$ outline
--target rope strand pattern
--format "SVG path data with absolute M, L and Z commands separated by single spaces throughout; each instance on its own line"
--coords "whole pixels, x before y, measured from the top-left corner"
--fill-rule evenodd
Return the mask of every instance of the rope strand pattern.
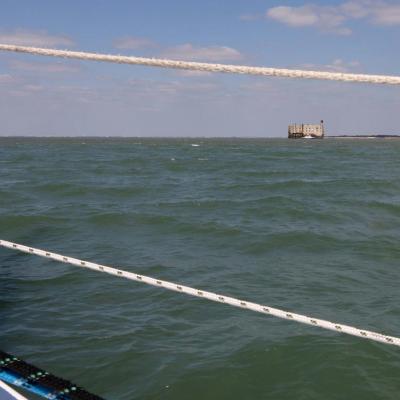
M 377 84 L 400 85 L 400 76 L 358 74 L 303 70 L 245 66 L 221 64 L 193 62 L 164 59 L 102 54 L 83 52 L 32 47 L 13 45 L 0 44 L 0 51 L 6 51 L 39 55 L 91 61 L 99 61 L 123 64 L 138 65 L 167 68 L 198 71 L 240 74 L 257 75 L 277 77 L 313 79 Z
M 94 263 L 27 246 L 3 240 L 0 240 L 0 246 L 30 254 L 34 254 L 42 257 L 51 259 L 83 268 L 87 268 L 96 271 L 101 272 L 135 281 L 189 295 L 253 311 L 300 323 L 319 327 L 324 329 L 347 334 L 387 344 L 395 345 L 400 347 L 400 338 L 385 335 L 378 333 L 328 321 L 286 311 L 268 306 L 242 300 L 215 293 L 194 288 L 179 284 L 150 277 L 99 264 Z

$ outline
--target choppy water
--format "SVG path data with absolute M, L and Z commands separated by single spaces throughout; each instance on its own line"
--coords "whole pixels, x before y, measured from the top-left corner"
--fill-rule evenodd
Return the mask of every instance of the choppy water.
M 312 141 L 265 140 L 47 139 L 4 139 L 0 139 L 0 237 L 6 239 L 229 295 L 396 336 L 400 335 L 400 225 L 400 140 L 334 140 Z M 0 339 L 2 348 L 81 385 L 108 399 L 364 399 L 399 399 L 400 349 L 243 311 L 38 258 L 0 248 Z

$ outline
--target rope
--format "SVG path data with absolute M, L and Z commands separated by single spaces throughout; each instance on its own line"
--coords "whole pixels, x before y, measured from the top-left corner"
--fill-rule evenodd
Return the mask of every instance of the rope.
M 65 263 L 97 271 L 162 288 L 221 303 L 277 317 L 283 319 L 290 320 L 305 324 L 310 325 L 337 332 L 351 335 L 379 342 L 400 346 L 400 338 L 389 336 L 374 332 L 360 329 L 350 326 L 336 323 L 286 311 L 271 307 L 230 297 L 223 295 L 194 288 L 126 271 L 107 266 L 94 263 L 42 250 L 3 240 L 0 240 L 0 246 L 19 251 L 51 259 Z
M 5 384 L 1 379 L 0 381 L 0 398 L 20 400 L 28 400 L 26 399 L 28 398 L 24 397 L 9 386 Z M 8 397 L 6 394 L 3 398 L 2 393 L 4 396 L 4 393 L 8 394 Z M 3 390 L 3 391 L 1 390 L 2 388 Z
M 150 58 L 102 54 L 61 50 L 40 48 L 12 45 L 0 44 L 0 51 L 7 51 L 47 56 L 58 57 L 91 61 L 99 61 L 123 64 L 138 65 L 188 70 L 214 72 L 256 75 L 280 77 L 293 78 L 316 79 L 351 82 L 378 84 L 400 85 L 400 76 L 393 76 L 341 73 L 318 71 L 299 70 L 244 66 L 220 64 L 180 61 L 165 59 Z

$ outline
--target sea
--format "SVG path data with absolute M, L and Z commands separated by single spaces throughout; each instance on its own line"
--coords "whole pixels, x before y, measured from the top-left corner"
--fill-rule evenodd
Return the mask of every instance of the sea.
M 0 138 L 0 238 L 7 240 L 282 309 L 400 337 L 400 139 L 327 139 L 321 140 L 168 138 L 4 138 Z M 400 348 L 271 317 L 41 258 L 0 248 L 0 348 L 109 400 L 186 400 L 333 399 L 400 399 Z

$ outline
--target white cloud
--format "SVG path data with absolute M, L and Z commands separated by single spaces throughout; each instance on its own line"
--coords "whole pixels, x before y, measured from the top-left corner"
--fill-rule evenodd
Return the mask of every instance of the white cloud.
M 115 48 L 120 49 L 147 49 L 156 48 L 157 52 L 153 56 L 178 60 L 213 62 L 232 62 L 241 60 L 243 57 L 239 51 L 233 48 L 225 46 L 215 46 L 199 47 L 192 44 L 188 43 L 167 48 L 161 49 L 159 44 L 147 38 L 131 37 L 117 38 L 113 43 Z M 182 70 L 173 72 L 176 76 L 189 77 L 202 77 L 211 75 L 211 73 L 204 71 L 199 71 Z
M 311 26 L 315 25 L 318 21 L 318 17 L 315 13 L 310 6 L 295 7 L 283 6 L 278 6 L 268 10 L 267 15 L 268 17 L 293 27 Z
M 212 75 L 212 73 L 210 72 L 204 71 L 186 70 L 176 70 L 175 73 L 177 75 L 185 77 L 207 77 Z
M 14 77 L 9 74 L 0 74 L 0 84 L 5 84 L 14 82 Z
M 159 57 L 175 59 L 176 60 L 220 62 L 231 62 L 241 60 L 243 57 L 239 51 L 233 48 L 225 46 L 212 46 L 200 47 L 189 43 L 166 48 L 157 51 Z M 140 49 L 160 48 L 159 44 L 152 40 L 147 38 L 133 37 L 123 37 L 115 40 L 113 44 L 115 48 L 124 50 L 129 49 L 135 50 Z M 210 73 L 198 71 L 180 71 L 178 75 L 197 76 L 207 75 Z
M 400 25 L 400 5 L 395 3 L 382 0 L 351 0 L 338 5 L 327 5 L 307 4 L 295 7 L 287 6 L 279 6 L 270 8 L 266 14 L 267 18 L 277 21 L 291 27 L 299 28 L 304 27 L 313 27 L 323 32 L 344 35 L 348 35 L 352 33 L 351 29 L 345 25 L 347 22 L 357 19 L 363 19 L 378 26 L 389 26 Z
M 116 39 L 113 43 L 114 47 L 118 49 L 122 49 L 126 50 L 127 49 L 134 50 L 144 48 L 152 48 L 157 47 L 157 43 L 152 40 L 147 38 L 136 37 L 126 36 L 128 37 L 124 37 Z
M 197 47 L 189 43 L 170 48 L 165 50 L 162 54 L 163 57 L 175 59 L 179 60 L 202 61 L 216 62 L 237 61 L 243 58 L 242 54 L 237 50 L 233 48 L 224 46 Z
M 25 89 L 27 91 L 35 93 L 38 92 L 42 91 L 44 89 L 43 86 L 35 84 L 28 84 L 24 86 L 23 85 L 23 89 Z
M 72 73 L 79 72 L 81 68 L 79 66 L 67 64 L 66 62 L 54 62 L 50 63 L 36 62 L 28 62 L 15 60 L 10 63 L 11 68 L 29 72 L 50 73 Z
M 355 19 L 359 19 L 364 18 L 368 16 L 372 5 L 374 5 L 368 0 L 353 0 L 347 2 L 340 5 L 339 9 L 346 17 Z
M 381 0 L 351 0 L 341 5 L 340 8 L 346 17 L 357 19 L 366 19 L 374 24 L 382 26 L 389 25 L 400 25 L 400 4 Z
M 135 89 L 135 93 L 141 95 L 157 96 L 161 93 L 162 94 L 177 94 L 188 93 L 192 92 L 198 94 L 202 93 L 206 93 L 214 91 L 219 88 L 218 84 L 211 82 L 203 82 L 183 81 L 177 80 L 166 82 L 161 81 L 149 80 L 132 79 L 128 82 L 131 88 L 134 87 Z
M 375 9 L 372 15 L 372 20 L 375 24 L 380 25 L 388 25 L 386 26 L 400 25 L 400 5 L 394 5 L 392 6 L 381 7 Z
M 267 11 L 267 17 L 292 27 L 314 27 L 325 32 L 346 35 L 351 34 L 351 30 L 343 25 L 346 19 L 346 17 L 340 13 L 337 8 L 328 6 L 305 5 L 298 7 L 280 6 L 272 8 Z
M 52 35 L 43 30 L 38 30 L 34 31 L 22 29 L 17 29 L 17 30 L 6 32 L 4 31 L 0 32 L 0 43 L 7 44 L 12 44 L 25 46 L 46 47 L 71 47 L 74 45 L 74 41 L 70 38 L 66 36 Z
M 301 69 L 312 70 L 323 71 L 334 72 L 345 73 L 354 72 L 358 72 L 361 66 L 360 62 L 355 60 L 353 61 L 347 62 L 339 58 L 332 61 L 331 63 L 323 65 L 313 64 L 309 63 L 307 64 L 303 64 L 299 66 Z

